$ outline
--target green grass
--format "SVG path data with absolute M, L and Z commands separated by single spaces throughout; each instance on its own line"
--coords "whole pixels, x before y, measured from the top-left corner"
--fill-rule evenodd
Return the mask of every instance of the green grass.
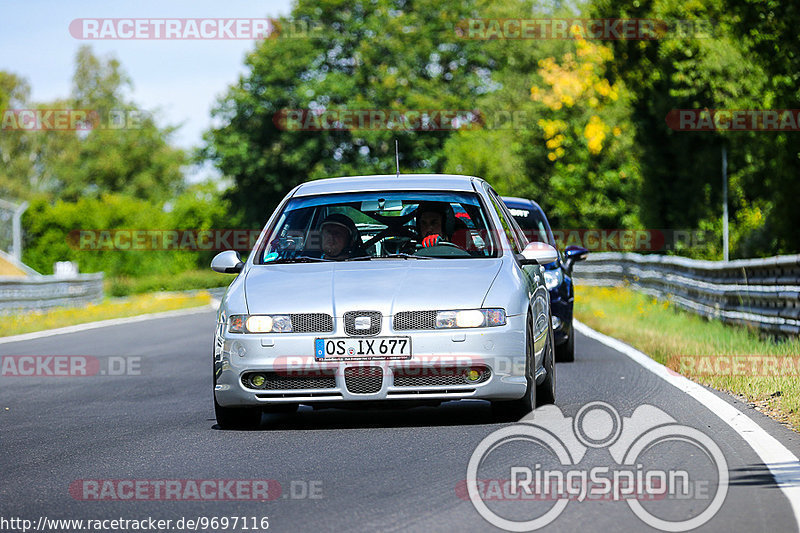
M 695 381 L 742 397 L 755 404 L 757 408 L 796 430 L 800 429 L 800 376 L 797 365 L 800 354 L 800 339 L 794 337 L 778 340 L 767 338 L 752 329 L 724 324 L 718 321 L 709 320 L 677 308 L 668 302 L 660 301 L 624 287 L 610 288 L 583 286 L 576 286 L 575 316 L 582 322 L 595 329 L 630 344 L 659 362 Z M 734 359 L 726 356 L 759 356 L 759 359 Z M 753 363 L 758 375 L 750 376 Z
M 210 295 L 206 292 L 202 292 L 192 295 L 162 293 L 158 294 L 140 295 L 125 298 L 107 298 L 99 304 L 90 304 L 84 307 L 64 308 L 58 308 L 41 312 L 28 312 L 24 314 L 4 316 L 0 324 L 0 337 L 14 335 L 108 319 L 125 317 L 209 305 L 211 301 Z
M 216 273 L 210 270 L 185 271 L 177 274 L 162 274 L 132 278 L 126 277 L 106 278 L 104 286 L 106 294 L 117 297 L 163 291 L 175 291 L 221 287 L 227 287 L 233 280 L 235 276 Z

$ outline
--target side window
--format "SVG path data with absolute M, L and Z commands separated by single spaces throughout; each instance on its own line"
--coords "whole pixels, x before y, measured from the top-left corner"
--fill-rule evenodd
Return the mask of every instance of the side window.
M 499 199 L 493 189 L 488 189 L 488 195 L 499 218 L 503 229 L 512 248 L 515 253 L 520 253 L 523 248 L 515 229 L 513 219 L 504 208 L 505 207 Z

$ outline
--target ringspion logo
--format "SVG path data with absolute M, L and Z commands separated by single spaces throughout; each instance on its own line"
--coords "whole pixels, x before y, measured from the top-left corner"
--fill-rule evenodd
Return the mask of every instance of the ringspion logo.
M 660 408 L 649 405 L 638 406 L 630 417 L 623 418 L 612 406 L 604 402 L 590 402 L 580 408 L 574 418 L 564 416 L 559 407 L 548 405 L 537 409 L 533 421 L 499 429 L 482 440 L 474 451 L 468 464 L 466 480 L 456 485 L 457 497 L 469 500 L 488 523 L 507 531 L 534 531 L 552 524 L 572 501 L 605 501 L 624 502 L 643 523 L 653 528 L 671 532 L 689 531 L 705 524 L 716 515 L 727 497 L 729 478 L 727 462 L 718 445 L 700 430 L 679 424 Z M 662 453 L 666 444 L 670 451 L 695 460 L 686 464 L 674 464 L 671 453 Z

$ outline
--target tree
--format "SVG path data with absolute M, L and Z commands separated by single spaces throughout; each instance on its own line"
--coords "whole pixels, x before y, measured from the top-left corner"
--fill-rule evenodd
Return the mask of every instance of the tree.
M 183 183 L 182 167 L 188 162 L 185 152 L 170 145 L 170 136 L 174 128 L 160 128 L 152 117 L 126 98 L 125 93 L 131 86 L 130 80 L 115 58 L 102 59 L 92 54 L 90 47 L 84 46 L 78 50 L 72 95 L 67 99 L 38 104 L 27 101 L 27 85 L 15 76 L 4 73 L 0 76 L 0 96 L 3 109 L 31 108 L 87 111 L 93 122 L 93 128 L 76 130 L 4 131 L 0 146 L 0 154 L 5 165 L 0 171 L 0 194 L 19 199 L 30 199 L 41 196 L 51 201 L 56 199 L 72 201 L 85 196 L 98 197 L 105 193 L 118 193 L 162 204 L 181 190 Z
M 23 131 L 3 128 L 0 137 L 0 178 L 0 197 L 8 199 L 18 199 L 25 198 L 31 185 L 30 177 L 33 173 L 33 163 L 30 156 L 33 140 L 30 135 Z M 12 73 L 0 71 L 0 111 L 5 116 L 6 110 L 23 108 L 28 105 L 30 88 L 26 80 Z
M 491 179 L 501 194 L 532 198 L 541 204 L 555 228 L 609 228 L 636 227 L 638 223 L 637 197 L 640 181 L 632 140 L 633 130 L 628 111 L 627 91 L 622 83 L 609 81 L 606 73 L 613 56 L 610 47 L 588 41 L 577 35 L 571 40 L 515 44 L 515 62 L 496 76 L 501 89 L 484 97 L 478 106 L 490 116 L 499 116 L 503 109 L 517 111 L 517 118 L 501 129 L 462 132 L 449 139 L 445 149 L 449 171 L 481 175 Z
M 491 88 L 491 70 L 503 59 L 491 55 L 486 42 L 460 38 L 455 31 L 461 20 L 488 11 L 488 3 L 479 0 L 437 2 L 376 0 L 372 2 L 318 1 L 300 0 L 291 12 L 293 24 L 316 28 L 309 37 L 266 39 L 246 58 L 247 73 L 226 93 L 212 113 L 219 125 L 206 134 L 204 155 L 236 183 L 229 196 L 235 209 L 241 209 L 244 224 L 261 226 L 283 196 L 298 183 L 314 178 L 363 173 L 395 173 L 394 138 L 399 140 L 401 169 L 405 172 L 440 172 L 444 167 L 442 147 L 453 131 L 286 131 L 273 122 L 282 111 L 298 109 L 471 110 L 478 96 Z
M 643 191 L 641 204 L 643 221 L 651 227 L 711 229 L 719 236 L 721 228 L 721 150 L 725 143 L 729 157 L 732 256 L 767 255 L 800 250 L 800 234 L 796 232 L 797 218 L 794 199 L 800 192 L 800 141 L 796 132 L 675 132 L 666 127 L 665 118 L 672 109 L 782 109 L 798 107 L 798 49 L 794 29 L 800 20 L 798 7 L 775 1 L 725 0 L 688 4 L 662 1 L 633 4 L 616 0 L 596 0 L 592 6 L 592 16 L 700 22 L 715 21 L 711 32 L 698 31 L 685 35 L 669 33 L 653 41 L 617 41 L 613 43 L 616 58 L 612 75 L 621 77 L 632 92 L 632 111 L 636 128 L 636 143 L 642 154 Z M 705 250 L 694 251 L 719 259 L 721 236 L 717 242 Z

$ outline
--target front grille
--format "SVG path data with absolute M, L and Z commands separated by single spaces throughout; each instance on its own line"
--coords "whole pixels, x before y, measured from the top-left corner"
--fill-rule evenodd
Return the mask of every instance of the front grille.
M 344 370 L 344 376 L 347 390 L 353 394 L 373 394 L 379 392 L 382 386 L 382 369 L 379 367 L 351 367 Z
M 394 315 L 394 329 L 398 331 L 405 330 L 431 330 L 435 329 L 437 311 L 412 311 L 410 312 L 400 312 Z
M 433 368 L 420 368 L 398 369 L 394 370 L 394 385 L 397 387 L 416 387 L 461 385 L 470 386 L 486 382 L 491 377 L 491 371 L 486 367 L 473 367 L 460 371 L 448 370 L 446 371 Z M 467 381 L 465 375 L 468 370 L 477 370 L 480 374 L 479 378 L 474 381 Z
M 344 314 L 344 321 L 345 331 L 347 335 L 358 336 L 377 335 L 381 330 L 381 313 L 376 311 L 349 311 Z M 370 327 L 367 329 L 356 329 L 356 319 L 362 317 L 368 317 L 370 322 Z
M 333 332 L 333 319 L 331 315 L 320 313 L 309 313 L 305 314 L 291 314 L 290 317 L 293 332 L 300 333 L 324 333 Z
M 252 372 L 243 374 L 241 380 L 243 385 L 247 388 L 261 390 L 286 390 L 336 388 L 335 370 L 321 370 L 307 373 L 293 375 L 290 370 L 285 373 L 267 372 Z M 265 378 L 265 382 L 261 387 L 257 387 L 250 382 L 250 377 L 256 374 L 262 374 Z

